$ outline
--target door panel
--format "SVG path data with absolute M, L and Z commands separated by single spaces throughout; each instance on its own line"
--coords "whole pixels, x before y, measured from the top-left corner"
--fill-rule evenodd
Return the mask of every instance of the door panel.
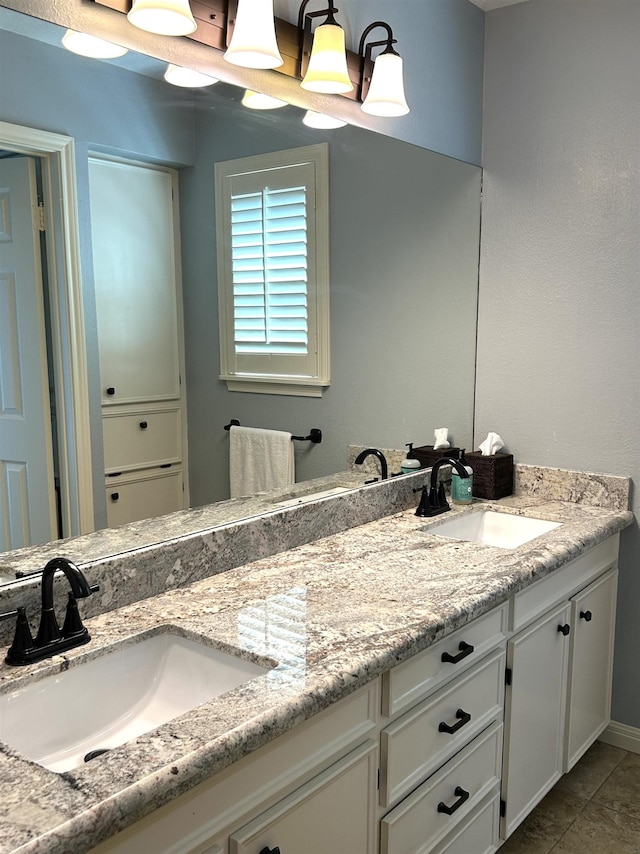
M 55 498 L 44 314 L 39 239 L 36 226 L 37 202 L 35 164 L 32 158 L 16 157 L 0 161 L 0 551 L 47 542 L 56 537 Z

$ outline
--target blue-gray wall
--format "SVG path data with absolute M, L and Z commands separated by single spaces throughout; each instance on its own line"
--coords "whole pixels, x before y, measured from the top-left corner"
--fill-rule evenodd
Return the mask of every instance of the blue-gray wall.
M 640 4 L 634 0 L 533 0 L 487 14 L 484 127 L 484 184 L 476 402 L 476 437 L 482 437 L 491 429 L 500 433 L 519 462 L 610 473 L 640 478 L 640 239 Z M 637 525 L 622 534 L 614 682 L 613 719 L 640 728 L 640 536 Z M 638 489 L 633 490 L 633 510 L 640 514 Z

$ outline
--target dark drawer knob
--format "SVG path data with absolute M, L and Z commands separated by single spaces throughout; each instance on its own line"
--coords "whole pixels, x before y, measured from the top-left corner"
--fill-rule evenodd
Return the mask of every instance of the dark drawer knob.
M 589 623 L 592 619 L 592 612 L 589 610 L 585 611 L 581 611 L 579 617 Z
M 118 501 L 119 497 L 119 493 L 117 492 L 113 492 L 115 493 L 111 493 L 110 497 L 113 502 Z
M 146 421 L 140 421 L 139 424 L 140 429 L 144 430 L 147 429 L 148 425 L 148 422 Z
M 457 723 L 450 725 L 445 722 L 440 722 L 439 727 L 438 726 L 439 732 L 445 732 L 449 734 L 453 734 L 459 730 L 471 720 L 471 715 L 460 708 L 456 712 Z
M 563 634 L 563 636 L 565 636 L 569 635 L 570 631 L 570 626 L 569 624 L 566 624 L 562 625 L 558 625 L 558 632 Z
M 461 641 L 458 648 L 460 653 L 453 655 L 448 652 L 443 652 L 441 656 L 441 661 L 449 663 L 457 663 L 474 652 L 474 646 L 463 641 Z
M 273 848 L 269 848 L 268 846 L 264 846 L 259 853 L 260 854 L 281 854 L 280 849 L 277 845 Z
M 107 395 L 111 396 L 115 395 L 115 387 L 108 387 L 106 390 Z
M 454 789 L 454 793 L 457 799 L 450 807 L 442 801 L 438 803 L 437 810 L 440 813 L 444 813 L 448 815 L 452 815 L 456 811 L 469 799 L 470 793 L 459 786 Z

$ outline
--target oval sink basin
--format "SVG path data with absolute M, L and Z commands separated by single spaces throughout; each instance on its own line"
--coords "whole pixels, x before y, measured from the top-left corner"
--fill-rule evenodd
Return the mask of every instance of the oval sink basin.
M 58 772 L 78 767 L 101 753 L 126 742 L 210 700 L 268 672 L 270 668 L 169 632 L 163 632 L 143 639 L 72 667 L 67 671 L 50 675 L 0 696 L 0 740 L 46 768 Z
M 456 516 L 429 527 L 426 532 L 439 536 L 501 548 L 512 549 L 524 544 L 549 531 L 561 526 L 561 523 L 495 511 L 489 507 L 462 515 Z

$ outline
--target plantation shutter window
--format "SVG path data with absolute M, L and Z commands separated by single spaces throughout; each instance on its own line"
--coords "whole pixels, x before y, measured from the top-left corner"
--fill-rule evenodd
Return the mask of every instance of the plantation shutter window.
M 216 164 L 216 229 L 218 261 L 218 292 L 220 315 L 221 380 L 225 380 L 230 390 L 320 396 L 329 379 L 328 193 L 327 144 Z

